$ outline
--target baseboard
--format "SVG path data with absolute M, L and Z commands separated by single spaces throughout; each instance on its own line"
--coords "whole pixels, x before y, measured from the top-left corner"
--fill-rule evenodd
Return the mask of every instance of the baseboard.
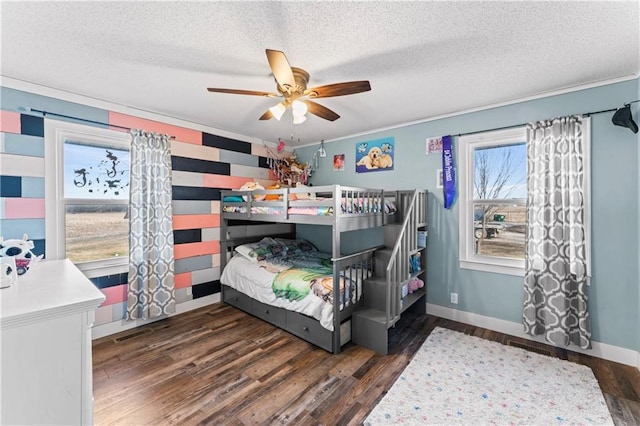
M 502 333 L 542 343 L 549 344 L 544 338 L 532 336 L 524 333 L 522 324 L 481 315 L 454 309 L 443 306 L 427 303 L 427 314 L 448 319 Z M 640 352 L 629 349 L 598 342 L 592 341 L 592 349 L 586 350 L 573 345 L 566 348 L 572 351 L 632 366 L 637 367 L 640 371 Z
M 92 339 L 96 339 L 114 334 L 164 319 L 176 315 L 216 303 L 220 301 L 220 293 L 211 295 L 178 304 L 175 313 L 171 315 L 154 318 L 153 319 L 129 321 L 121 320 L 92 327 Z

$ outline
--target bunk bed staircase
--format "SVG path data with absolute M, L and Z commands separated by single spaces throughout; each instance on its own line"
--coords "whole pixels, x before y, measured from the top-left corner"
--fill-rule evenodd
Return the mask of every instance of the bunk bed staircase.
M 405 312 L 410 309 L 418 314 L 426 315 L 426 285 L 412 292 L 408 292 L 408 283 L 416 277 L 426 284 L 426 247 L 427 191 L 410 190 L 412 191 L 401 191 L 385 192 L 385 197 L 395 197 L 397 209 L 396 214 L 386 216 L 384 227 L 384 247 L 375 251 L 375 275 L 363 282 L 364 308 L 355 312 L 352 318 L 352 336 L 353 342 L 387 356 L 389 349 L 389 333 Z

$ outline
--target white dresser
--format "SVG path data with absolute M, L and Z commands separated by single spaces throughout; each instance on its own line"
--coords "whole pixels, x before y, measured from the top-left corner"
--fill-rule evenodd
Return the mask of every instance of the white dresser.
M 106 297 L 68 260 L 41 261 L 10 287 L 0 290 L 0 425 L 24 424 L 33 425 L 89 425 L 93 423 L 91 329 L 95 315 L 95 310 Z

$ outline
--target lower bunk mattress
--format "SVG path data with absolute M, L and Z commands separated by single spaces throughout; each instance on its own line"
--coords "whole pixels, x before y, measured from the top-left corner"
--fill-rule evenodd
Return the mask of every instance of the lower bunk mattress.
M 220 279 L 221 283 L 265 304 L 304 314 L 319 321 L 320 325 L 327 330 L 333 331 L 333 305 L 334 301 L 340 304 L 340 310 L 361 298 L 362 278 L 353 279 L 349 277 L 363 276 L 360 274 L 347 274 L 343 271 L 340 281 L 341 294 L 335 298 L 333 294 L 333 267 L 330 254 L 316 252 L 293 258 L 264 260 L 259 262 L 238 254 L 234 255 L 225 266 Z

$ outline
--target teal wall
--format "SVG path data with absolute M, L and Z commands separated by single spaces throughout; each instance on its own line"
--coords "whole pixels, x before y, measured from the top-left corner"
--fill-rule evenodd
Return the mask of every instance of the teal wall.
M 319 167 L 311 178 L 312 185 L 339 184 L 389 189 L 427 188 L 430 192 L 428 255 L 428 302 L 512 322 L 520 322 L 523 296 L 522 277 L 459 269 L 458 204 L 448 211 L 443 208 L 442 190 L 436 189 L 436 170 L 442 168 L 439 155 L 425 155 L 425 138 L 486 130 L 560 116 L 598 111 L 622 106 L 626 102 L 640 98 L 639 79 L 627 81 L 436 120 L 326 143 L 327 158 L 321 158 Z M 589 296 L 593 340 L 640 351 L 640 282 L 639 278 L 640 248 L 639 187 L 640 139 L 628 129 L 611 125 L 612 112 L 592 116 L 592 278 Z M 390 136 L 395 138 L 394 171 L 356 174 L 354 163 L 356 143 Z M 332 170 L 333 154 L 345 154 L 345 170 L 337 173 Z M 297 149 L 298 158 L 308 162 L 318 146 Z M 459 305 L 451 305 L 448 298 L 451 292 L 459 293 Z M 632 110 L 637 122 L 639 104 L 635 103 Z

